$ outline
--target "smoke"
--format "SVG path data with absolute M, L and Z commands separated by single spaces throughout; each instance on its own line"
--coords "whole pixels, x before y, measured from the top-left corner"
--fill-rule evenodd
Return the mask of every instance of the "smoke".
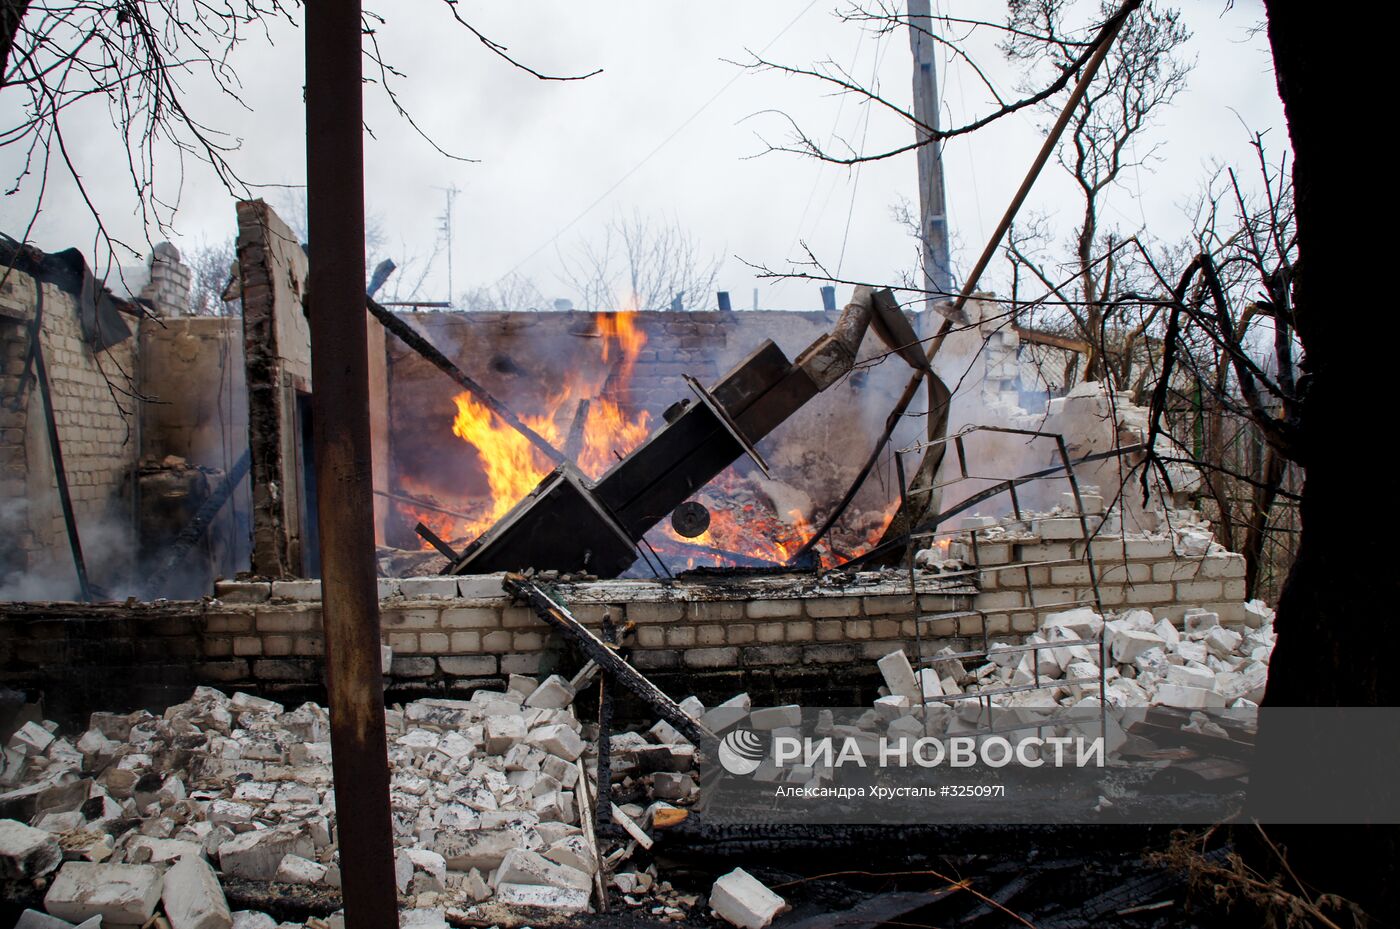
M 59 513 L 57 493 L 0 503 L 0 526 L 4 527 L 4 538 L 0 542 L 0 564 L 6 567 L 0 578 L 0 601 L 75 601 L 81 599 L 81 588 L 71 549 L 61 518 L 55 521 L 45 516 L 36 521 L 35 514 Z M 91 517 L 79 511 L 76 517 L 90 587 L 104 599 L 118 600 L 141 594 L 136 581 L 136 548 L 133 531 L 128 519 L 113 516 Z M 51 525 L 50 533 L 30 528 L 37 523 Z

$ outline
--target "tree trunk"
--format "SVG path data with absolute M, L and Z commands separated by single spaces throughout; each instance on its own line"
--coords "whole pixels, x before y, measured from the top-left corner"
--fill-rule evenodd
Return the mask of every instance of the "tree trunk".
M 1392 626 L 1397 598 L 1396 572 L 1381 565 L 1380 546 L 1389 534 L 1357 528 L 1356 515 L 1370 494 L 1388 495 L 1389 477 L 1373 487 L 1365 481 L 1366 462 L 1347 450 L 1366 447 L 1372 436 L 1354 430 L 1348 411 L 1379 396 L 1367 381 L 1366 339 L 1391 328 L 1382 300 L 1340 298 L 1337 291 L 1356 279 L 1359 269 L 1385 267 L 1378 253 L 1381 238 L 1358 226 L 1361 190 L 1354 174 L 1328 161 L 1329 154 L 1349 155 L 1344 141 L 1352 129 L 1338 123 L 1336 106 L 1357 93 L 1354 72 L 1320 47 L 1315 9 L 1303 4 L 1266 0 L 1269 41 L 1292 146 L 1299 256 L 1293 296 L 1298 331 L 1304 350 L 1304 395 L 1300 415 L 1300 463 L 1305 467 L 1299 550 L 1280 597 L 1265 706 L 1394 706 L 1400 696 L 1400 675 L 1393 670 Z M 1294 826 L 1269 830 L 1286 843 L 1292 866 L 1314 887 L 1364 903 L 1377 915 L 1395 910 L 1397 830 L 1393 827 L 1309 828 Z M 1261 723 L 1256 780 L 1292 772 L 1315 762 L 1314 747 L 1291 742 L 1265 715 Z M 1347 58 L 1358 61 L 1375 58 L 1349 41 Z M 1365 765 L 1366 746 L 1355 746 L 1355 764 Z M 1357 43 L 1375 45 L 1377 36 L 1357 35 Z M 1394 739 L 1396 734 L 1376 732 L 1376 740 Z
M 15 37 L 31 0 L 0 0 L 0 88 L 8 83 L 6 78 L 10 65 L 10 57 L 13 49 Z

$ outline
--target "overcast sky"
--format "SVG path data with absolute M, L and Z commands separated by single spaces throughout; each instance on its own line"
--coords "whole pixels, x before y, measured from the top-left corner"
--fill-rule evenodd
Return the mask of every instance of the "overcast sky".
M 852 279 L 894 281 L 915 266 L 915 245 L 891 214 L 901 197 L 916 201 L 916 158 L 910 154 L 855 170 L 764 150 L 763 139 L 784 140 L 785 123 L 764 111 L 783 110 L 817 138 L 865 139 L 870 147 L 902 144 L 911 131 L 897 120 L 834 96 L 808 79 L 746 73 L 726 62 L 763 49 L 769 59 L 804 66 L 830 58 L 863 78 L 874 78 L 896 103 L 910 100 L 910 53 L 904 33 L 879 40 L 835 18 L 834 0 L 717 0 L 702 5 L 630 0 L 610 2 L 461 3 L 465 16 L 533 67 L 562 73 L 604 70 L 584 82 L 544 83 L 509 67 L 454 26 L 438 0 L 397 0 L 381 33 L 386 56 L 407 75 L 398 85 L 404 104 L 441 147 L 479 161 L 465 164 L 444 158 L 395 117 L 375 87 L 367 88 L 367 206 L 388 237 L 394 260 L 429 255 L 439 240 L 445 186 L 459 187 L 454 214 L 453 289 L 492 284 L 513 272 L 531 277 L 547 297 L 575 297 L 559 274 L 560 261 L 614 217 L 636 211 L 687 229 L 704 250 L 724 258 L 717 285 L 734 293 L 734 306 L 775 308 L 819 307 L 815 284 L 759 282 L 742 261 L 778 266 L 799 255 L 804 240 L 830 269 Z M 1166 239 L 1186 233 L 1182 206 L 1197 192 L 1213 161 L 1249 165 L 1248 130 L 1267 130 L 1277 152 L 1287 141 L 1264 35 L 1251 32 L 1264 16 L 1254 0 L 1185 0 L 1185 20 L 1195 34 L 1186 52 L 1197 60 L 1187 88 L 1146 139 L 1159 145 L 1155 159 L 1110 197 L 1106 218 L 1127 234 L 1145 226 Z M 235 55 L 248 111 L 233 107 L 192 80 L 193 106 L 242 142 L 231 161 L 248 181 L 274 185 L 304 184 L 302 33 L 279 25 L 271 46 L 253 41 Z M 955 265 L 963 270 L 976 256 L 1034 155 L 1047 117 L 1028 112 L 946 145 L 944 160 Z M 130 241 L 144 242 L 104 110 L 96 109 L 70 131 L 69 146 L 115 228 Z M 207 173 L 192 165 L 183 186 L 174 242 L 183 248 L 233 235 L 233 200 Z M 73 245 L 92 253 L 92 230 L 69 184 L 52 185 L 31 240 L 50 251 Z M 940 77 L 944 125 L 984 112 L 987 98 L 964 67 L 951 66 L 944 55 Z M 1065 177 L 1052 166 L 1034 192 L 1027 208 L 1048 213 L 1066 236 L 1072 231 L 1076 208 Z M 29 219 L 23 193 L 4 202 L 0 229 L 17 236 Z M 1015 76 L 988 41 L 974 43 L 981 64 L 1009 88 Z M 995 18 L 1005 15 L 1000 4 L 935 1 L 934 8 Z M 435 263 L 424 299 L 443 299 L 448 291 L 445 255 Z M 0 166 L 13 177 L 19 152 L 3 149 Z M 12 120 L 13 98 L 0 101 L 0 118 Z M 278 206 L 286 195 L 272 187 L 263 196 Z

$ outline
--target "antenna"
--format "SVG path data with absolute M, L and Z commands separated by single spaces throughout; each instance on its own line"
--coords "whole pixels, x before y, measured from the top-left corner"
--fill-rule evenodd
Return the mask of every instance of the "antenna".
M 435 187 L 445 193 L 445 207 L 443 212 L 439 217 L 439 233 L 445 238 L 447 261 L 447 297 L 449 304 L 453 299 L 454 290 L 453 281 L 453 211 L 454 201 L 460 189 L 454 184 L 447 187 Z

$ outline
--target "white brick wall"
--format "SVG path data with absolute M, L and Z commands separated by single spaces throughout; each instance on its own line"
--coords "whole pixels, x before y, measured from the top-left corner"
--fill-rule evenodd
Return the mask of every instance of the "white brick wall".
M 83 341 L 74 297 L 45 283 L 42 340 L 54 410 L 72 502 L 80 530 L 93 535 L 89 559 L 126 550 L 121 540 L 104 533 L 96 543 L 98 527 L 115 526 L 128 532 L 131 525 L 129 487 L 137 456 L 133 413 L 136 401 L 122 392 L 135 390 L 127 378 L 135 373 L 137 339 L 131 338 L 96 356 Z M 24 410 L 7 414 L 0 424 L 0 465 L 5 468 L 3 487 L 8 504 L 4 529 L 10 539 L 9 568 L 26 571 L 43 567 L 47 561 L 68 561 L 67 534 L 57 496 L 57 481 L 52 468 L 43 403 L 35 383 L 26 387 Z M 1 296 L 8 308 L 2 334 L 6 402 L 16 394 L 28 349 L 28 323 L 14 317 L 24 303 L 24 315 L 32 319 L 35 281 L 16 272 Z

